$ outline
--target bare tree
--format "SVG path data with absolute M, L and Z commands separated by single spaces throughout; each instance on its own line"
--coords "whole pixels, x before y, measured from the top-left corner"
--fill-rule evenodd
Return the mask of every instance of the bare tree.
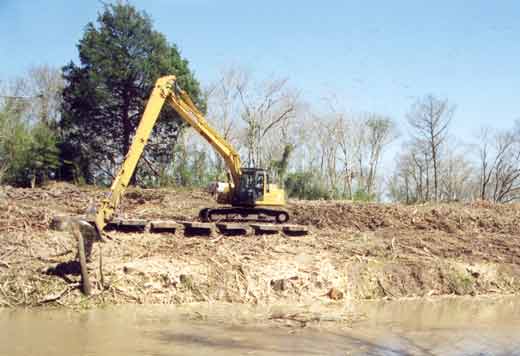
M 339 122 L 334 120 L 323 120 L 318 116 L 314 116 L 314 129 L 317 134 L 317 140 L 316 144 L 320 146 L 320 172 L 322 177 L 324 177 L 329 193 L 333 197 L 337 195 L 337 191 L 339 180 L 339 163 L 338 156 L 340 147 L 337 140 L 338 136 Z
M 305 103 L 301 102 L 297 92 L 288 86 L 288 79 L 268 79 L 261 81 L 253 77 L 251 72 L 233 65 L 222 70 L 218 80 L 208 86 L 205 92 L 208 105 L 207 116 L 208 120 L 217 130 L 221 135 L 237 149 L 243 158 L 244 165 L 260 167 L 270 169 L 272 180 L 281 183 L 283 176 L 289 168 L 293 152 L 303 141 L 303 125 L 299 124 L 308 115 Z M 211 155 L 220 178 L 226 170 L 224 165 L 218 154 Z M 305 151 L 300 148 L 300 152 Z
M 364 141 L 368 152 L 368 163 L 366 180 L 365 185 L 365 190 L 369 197 L 374 193 L 374 187 L 383 150 L 385 147 L 397 138 L 397 131 L 396 126 L 393 120 L 387 117 L 371 113 L 372 114 L 367 114 L 363 122 L 365 137 Z
M 306 160 L 309 167 L 318 172 L 321 178 L 320 185 L 324 187 L 330 196 L 352 199 L 356 193 L 365 195 L 364 199 L 373 199 L 379 192 L 377 188 L 380 181 L 379 166 L 385 149 L 397 136 L 397 130 L 394 121 L 387 117 L 373 113 L 369 113 L 358 115 L 349 115 L 332 107 L 331 112 L 323 114 L 313 114 L 311 123 L 308 127 L 309 134 L 305 145 L 308 156 Z
M 239 98 L 239 94 L 236 88 L 244 85 L 243 83 L 248 80 L 246 73 L 238 68 L 231 67 L 222 70 L 218 79 L 207 87 L 204 92 L 207 103 L 207 119 L 225 139 L 240 150 L 239 129 L 240 131 L 240 120 L 242 109 Z M 224 161 L 219 155 L 208 148 L 208 152 L 211 151 L 217 173 L 220 177 L 225 171 Z
M 25 152 L 32 147 L 38 147 L 38 152 L 46 156 L 31 156 L 29 161 L 25 162 L 26 167 L 24 171 L 39 171 L 49 157 L 54 157 L 56 149 L 51 138 L 56 135 L 56 124 L 60 118 L 61 93 L 63 85 L 60 70 L 46 66 L 38 66 L 30 69 L 24 76 L 1 83 L 0 92 L 0 183 L 8 171 L 14 169 L 22 158 Z M 37 174 L 32 174 L 34 180 Z
M 419 144 L 427 147 L 431 158 L 433 169 L 433 198 L 436 202 L 439 197 L 439 183 L 440 159 L 439 155 L 441 150 L 441 147 L 447 137 L 449 125 L 452 119 L 455 108 L 447 99 L 438 99 L 432 95 L 429 95 L 417 101 L 413 106 L 407 117 L 410 125 L 414 131 L 415 138 Z
M 267 163 L 264 154 L 264 150 L 262 145 L 268 135 L 280 128 L 289 121 L 294 119 L 298 103 L 298 94 L 293 90 L 288 88 L 288 79 L 275 79 L 265 81 L 253 88 L 250 80 L 246 79 L 235 85 L 242 105 L 242 109 L 241 118 L 245 124 L 245 136 L 248 160 L 248 164 L 252 166 L 262 166 Z
M 403 148 L 396 158 L 396 164 L 394 172 L 389 181 L 389 193 L 391 198 L 396 201 L 403 201 L 410 203 L 422 202 L 428 200 L 429 192 L 429 169 L 430 161 L 421 146 L 415 144 L 415 142 L 403 144 Z
M 60 69 L 44 65 L 30 68 L 26 81 L 28 89 L 27 95 L 34 98 L 32 105 L 32 110 L 34 117 L 37 117 L 40 122 L 48 126 L 52 126 L 59 122 L 62 99 L 62 92 L 64 85 L 64 81 L 62 77 Z
M 496 202 L 510 202 L 520 198 L 520 147 L 518 139 L 513 133 L 504 132 L 497 135 L 496 138 L 496 150 L 497 154 L 495 159 L 496 163 L 493 172 L 494 185 L 493 188 L 493 200 Z
M 395 201 L 405 202 L 407 204 L 413 203 L 418 200 L 417 195 L 419 188 L 418 186 L 413 184 L 413 178 L 417 176 L 414 171 L 416 167 L 409 153 L 405 152 L 406 153 L 400 153 L 396 158 L 396 167 L 393 174 L 388 179 L 388 193 L 391 199 Z
M 520 133 L 518 121 L 515 129 L 506 130 L 495 132 L 488 128 L 482 129 L 479 138 L 479 195 L 482 200 L 491 200 L 495 202 L 509 202 L 520 198 Z
M 475 182 L 476 172 L 474 162 L 467 158 L 470 157 L 469 151 L 470 147 L 461 143 L 456 143 L 456 139 L 454 138 L 449 140 L 454 143 L 445 147 L 443 164 L 440 176 L 440 199 L 444 201 L 468 201 L 474 199 L 476 192 L 476 186 Z
M 7 100 L 16 101 L 19 105 L 23 105 L 23 115 L 28 124 L 42 123 L 48 126 L 54 126 L 59 121 L 62 99 L 62 91 L 64 83 L 59 69 L 45 65 L 31 67 L 24 76 L 15 79 L 5 84 L 2 88 L 2 95 L 7 96 Z
M 491 180 L 493 168 L 489 166 L 495 164 L 490 162 L 490 149 L 491 141 L 490 143 L 491 128 L 481 128 L 478 138 L 479 140 L 478 148 L 479 146 L 479 163 L 480 167 L 479 182 L 479 196 L 481 200 L 485 200 L 487 197 L 487 190 Z
M 411 146 L 410 156 L 414 166 L 412 171 L 414 174 L 414 179 L 416 186 L 416 193 L 417 191 L 416 201 L 426 201 L 430 200 L 430 187 L 431 183 L 430 174 L 431 158 L 430 158 L 428 150 L 417 142 L 413 142 Z
M 355 134 L 353 121 L 343 113 L 339 113 L 337 120 L 337 135 L 336 139 L 340 150 L 340 160 L 342 164 L 341 174 L 343 182 L 343 194 L 347 199 L 352 199 L 353 193 L 353 182 L 355 175 L 354 162 L 354 154 L 355 150 L 353 138 Z

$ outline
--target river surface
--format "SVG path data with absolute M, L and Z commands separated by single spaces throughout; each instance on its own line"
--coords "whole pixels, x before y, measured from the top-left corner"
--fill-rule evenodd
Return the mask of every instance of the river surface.
M 351 323 L 320 323 L 305 327 L 265 320 L 270 311 L 225 305 L 165 306 L 119 306 L 83 311 L 43 309 L 31 310 L 0 310 L 0 355 L 76 356 L 191 355 L 395 355 L 520 355 L 520 297 L 499 298 L 501 299 L 445 298 L 429 301 L 421 300 L 386 302 L 365 302 L 351 307 L 354 313 L 364 317 Z

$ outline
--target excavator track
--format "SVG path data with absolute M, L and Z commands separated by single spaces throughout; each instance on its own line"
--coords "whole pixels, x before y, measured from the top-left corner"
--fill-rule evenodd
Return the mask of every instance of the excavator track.
M 275 224 L 268 222 L 226 222 L 222 221 L 218 222 L 209 222 L 174 220 L 123 219 L 116 218 L 107 224 L 107 231 L 130 232 L 145 232 L 154 233 L 183 234 L 186 236 L 209 236 L 219 233 L 226 235 L 267 235 L 281 233 L 290 236 L 298 236 L 307 235 L 310 229 L 306 226 L 287 224 Z M 75 216 L 59 215 L 54 217 L 50 225 L 51 229 L 59 231 L 68 231 L 71 226 L 75 226 L 79 222 L 84 225 L 92 225 L 93 229 L 89 234 L 97 234 L 95 230 L 95 222 L 91 217 L 83 216 Z M 80 233 L 84 234 L 83 229 Z
M 276 222 L 281 224 L 289 222 L 289 213 L 287 210 L 278 208 L 258 207 L 236 207 L 203 208 L 199 213 L 199 218 L 204 222 L 243 220 L 254 220 L 261 221 L 270 218 Z

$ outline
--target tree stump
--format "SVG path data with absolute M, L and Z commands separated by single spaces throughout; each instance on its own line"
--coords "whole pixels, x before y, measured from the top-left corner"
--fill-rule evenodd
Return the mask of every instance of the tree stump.
M 78 249 L 78 257 L 80 265 L 81 273 L 82 286 L 82 290 L 85 295 L 91 295 L 92 289 L 90 281 L 88 274 L 87 263 L 87 257 L 85 245 L 85 239 L 83 235 L 82 230 L 87 230 L 82 228 L 82 224 L 88 224 L 92 228 L 89 224 L 85 222 L 79 221 L 77 225 L 73 230 L 73 233 L 77 241 Z M 90 247 L 88 250 L 90 256 L 91 245 L 90 243 Z

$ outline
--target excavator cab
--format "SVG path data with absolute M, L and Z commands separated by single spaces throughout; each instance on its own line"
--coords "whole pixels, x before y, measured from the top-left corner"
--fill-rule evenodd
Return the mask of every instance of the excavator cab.
M 221 189 L 216 190 L 216 197 L 218 203 L 232 206 L 226 206 L 214 208 L 205 208 L 200 211 L 199 216 L 202 221 L 216 221 L 220 219 L 229 219 L 229 216 L 240 216 L 243 218 L 260 215 L 273 218 L 279 223 L 287 222 L 289 218 L 289 214 L 283 207 L 285 204 L 285 194 L 283 190 L 279 188 L 277 184 L 272 184 L 270 175 L 265 169 L 255 168 L 246 168 L 242 167 L 240 171 L 240 178 L 234 186 L 232 182 L 224 183 L 216 183 L 221 185 Z M 210 191 L 215 191 L 213 186 Z
M 262 201 L 265 193 L 267 193 L 269 189 L 269 177 L 267 173 L 264 169 L 248 168 L 242 168 L 242 173 L 239 186 L 235 189 L 235 193 L 233 197 L 233 205 L 240 206 L 256 206 L 258 201 Z

